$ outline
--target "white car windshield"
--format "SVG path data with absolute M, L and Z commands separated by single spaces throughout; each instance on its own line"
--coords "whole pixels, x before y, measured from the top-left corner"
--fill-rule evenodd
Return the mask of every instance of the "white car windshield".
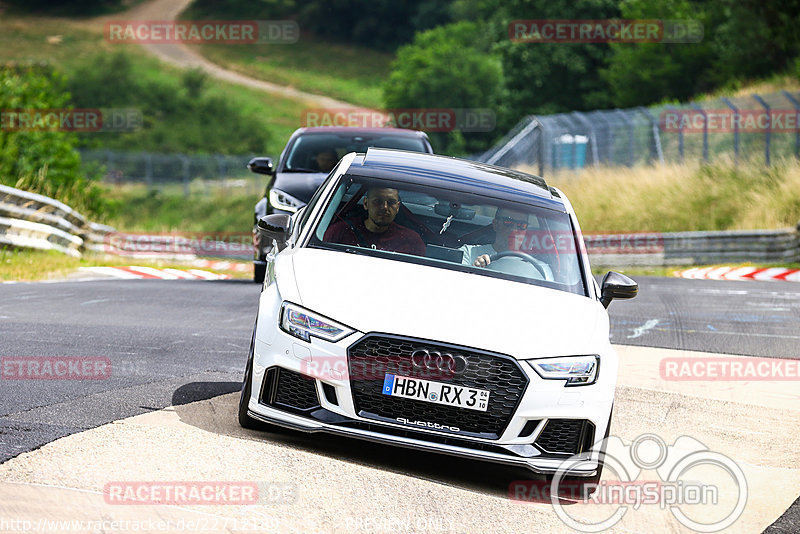
M 580 249 L 568 214 L 540 206 L 467 193 L 399 182 L 382 182 L 345 175 L 316 220 L 308 245 L 353 253 L 385 257 L 390 259 L 544 286 L 586 296 Z

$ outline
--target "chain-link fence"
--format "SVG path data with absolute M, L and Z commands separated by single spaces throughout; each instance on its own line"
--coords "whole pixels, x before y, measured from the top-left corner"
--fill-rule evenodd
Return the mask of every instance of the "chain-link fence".
M 576 112 L 542 116 L 531 115 L 524 118 L 494 147 L 476 159 L 505 167 L 530 166 L 537 168 L 540 175 L 559 169 L 578 169 L 594 165 L 630 166 L 660 162 L 709 161 L 726 157 L 735 163 L 759 161 L 769 165 L 778 158 L 800 157 L 800 93 L 782 92 L 762 96 L 757 94 L 712 100 L 677 106 L 665 105 L 648 108 L 644 107 L 587 112 Z
M 150 189 L 162 190 L 166 188 L 181 190 L 186 196 L 199 187 L 201 191 L 208 192 L 215 188 L 240 188 L 253 189 L 255 193 L 263 192 L 267 177 L 252 174 L 245 166 L 254 155 L 206 155 L 160 154 L 145 152 L 130 152 L 111 150 L 81 150 L 81 160 L 85 170 L 101 170 L 105 182 L 112 185 L 131 184 L 141 184 Z

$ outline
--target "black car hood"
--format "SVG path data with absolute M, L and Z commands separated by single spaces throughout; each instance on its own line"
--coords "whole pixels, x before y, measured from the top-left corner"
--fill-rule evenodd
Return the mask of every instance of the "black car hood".
M 289 172 L 277 172 L 273 183 L 269 188 L 280 190 L 305 203 L 309 201 L 317 189 L 326 178 L 329 173 L 319 172 L 311 173 Z

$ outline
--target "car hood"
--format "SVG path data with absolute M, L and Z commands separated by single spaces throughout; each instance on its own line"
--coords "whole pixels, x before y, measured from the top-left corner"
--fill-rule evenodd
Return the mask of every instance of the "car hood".
M 313 173 L 294 173 L 278 172 L 273 183 L 270 186 L 271 189 L 278 189 L 292 196 L 305 203 L 307 203 L 328 175 L 328 173 L 321 172 Z
M 600 303 L 587 297 L 533 285 L 497 279 L 484 276 L 341 252 L 306 248 L 293 250 L 291 256 L 299 304 L 362 332 L 381 332 L 429 339 L 508 354 L 521 359 L 527 358 L 594 353 L 609 345 L 608 315 Z

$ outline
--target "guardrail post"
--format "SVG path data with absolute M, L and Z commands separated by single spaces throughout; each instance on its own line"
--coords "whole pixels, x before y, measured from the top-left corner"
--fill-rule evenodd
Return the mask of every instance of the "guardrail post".
M 783 90 L 782 93 L 792 104 L 795 110 L 795 122 L 796 126 L 795 135 L 795 157 L 800 159 L 800 102 L 791 95 L 787 90 Z
M 765 134 L 765 160 L 766 166 L 771 166 L 770 153 L 771 131 L 771 110 L 769 105 L 757 94 L 753 94 L 752 96 L 756 101 L 760 103 L 765 110 L 767 114 L 767 128 Z
M 734 147 L 735 162 L 735 166 L 738 166 L 739 150 L 739 128 L 740 114 L 738 109 L 727 97 L 722 97 L 721 100 L 734 112 L 733 121 Z
M 708 120 L 707 113 L 696 103 L 689 104 L 695 109 L 700 112 L 703 117 L 704 122 L 703 131 L 703 162 L 707 164 L 709 155 L 708 152 Z

